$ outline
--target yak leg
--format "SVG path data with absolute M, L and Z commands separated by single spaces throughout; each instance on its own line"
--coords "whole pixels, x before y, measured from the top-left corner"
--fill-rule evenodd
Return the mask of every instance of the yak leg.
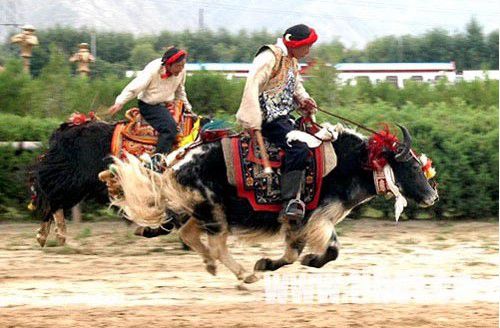
M 55 223 L 56 225 L 55 231 L 56 233 L 56 237 L 57 241 L 60 246 L 64 245 L 66 240 L 66 225 L 65 220 L 64 213 L 63 209 L 59 209 L 53 214 Z
M 202 232 L 195 218 L 191 218 L 180 228 L 179 233 L 181 240 L 195 251 L 200 254 L 206 266 L 206 270 L 212 275 L 216 275 L 216 264 L 215 260 L 211 255 L 209 250 L 202 242 L 200 238 Z
M 336 260 L 339 254 L 340 244 L 337 235 L 334 229 L 330 238 L 330 242 L 326 249 L 324 253 L 320 255 L 314 254 L 309 254 L 304 257 L 301 262 L 302 265 L 319 268 L 323 266 L 329 262 Z
M 52 222 L 52 217 L 49 217 L 48 220 L 43 220 L 45 221 L 41 223 L 40 227 L 37 232 L 36 238 L 41 247 L 44 247 L 49 234 Z
M 243 280 L 246 282 L 254 282 L 258 279 L 252 275 L 248 276 L 246 271 L 239 263 L 234 260 L 227 247 L 227 239 L 228 235 L 226 231 L 218 234 L 213 235 L 209 234 L 208 239 L 210 250 L 213 257 L 221 261 L 221 263 L 227 267 L 236 276 L 238 280 Z
M 297 260 L 304 248 L 306 243 L 303 238 L 298 236 L 294 233 L 290 231 L 287 231 L 285 240 L 286 242 L 286 247 L 284 255 L 280 259 L 274 260 L 267 258 L 262 258 L 255 263 L 254 270 L 257 271 L 274 271 L 282 267 L 282 266 L 291 264 Z

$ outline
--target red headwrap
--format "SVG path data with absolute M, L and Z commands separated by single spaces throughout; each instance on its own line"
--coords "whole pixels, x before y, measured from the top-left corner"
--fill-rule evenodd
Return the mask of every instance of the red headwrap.
M 296 48 L 301 47 L 307 45 L 311 45 L 317 41 L 318 37 L 314 29 L 312 28 L 308 28 L 310 29 L 310 33 L 308 37 L 304 39 L 300 40 L 287 40 L 287 36 L 286 34 L 283 38 L 284 45 L 290 48 Z
M 187 52 L 183 50 L 178 51 L 178 52 L 171 56 L 165 61 L 163 63 L 164 66 L 169 65 L 174 63 L 178 60 L 183 56 L 187 56 Z M 161 78 L 164 79 L 165 79 L 172 75 L 172 74 L 165 69 L 165 73 L 161 74 Z

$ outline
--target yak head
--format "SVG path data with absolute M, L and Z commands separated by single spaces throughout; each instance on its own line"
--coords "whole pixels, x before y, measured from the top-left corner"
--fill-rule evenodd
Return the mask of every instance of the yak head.
M 412 138 L 408 130 L 403 126 L 399 126 L 403 134 L 403 142 L 399 141 L 396 137 L 390 134 L 387 128 L 383 131 L 372 137 L 369 142 L 370 154 L 370 164 L 378 168 L 382 168 L 385 164 L 389 164 L 393 171 L 395 184 L 404 196 L 413 200 L 420 205 L 425 207 L 433 205 L 439 198 L 434 180 L 432 179 L 435 173 L 431 160 L 424 155 L 417 156 L 411 148 L 412 142 Z M 377 153 L 372 151 L 377 148 L 382 150 Z

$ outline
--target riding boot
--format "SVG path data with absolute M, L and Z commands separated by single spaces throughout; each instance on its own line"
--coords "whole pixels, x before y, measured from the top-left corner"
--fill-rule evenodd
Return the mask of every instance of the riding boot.
M 282 213 L 282 217 L 289 223 L 292 228 L 299 228 L 302 224 L 305 213 L 305 204 L 300 199 L 300 192 L 304 177 L 304 171 L 298 170 L 287 172 L 282 174 L 281 191 L 282 200 L 284 201 Z

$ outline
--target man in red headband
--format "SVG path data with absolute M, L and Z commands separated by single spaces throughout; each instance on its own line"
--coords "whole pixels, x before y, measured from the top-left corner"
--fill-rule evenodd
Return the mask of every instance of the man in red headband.
M 263 136 L 285 150 L 284 166 L 282 170 L 281 189 L 281 194 L 284 201 L 284 214 L 289 222 L 299 222 L 303 218 L 304 210 L 302 204 L 295 199 L 299 193 L 306 164 L 306 160 L 310 152 L 306 144 L 298 141 L 287 144 L 287 134 L 295 128 L 289 114 L 298 106 L 302 111 L 303 115 L 310 115 L 315 112 L 316 104 L 304 89 L 299 71 L 298 60 L 308 55 L 311 47 L 317 39 L 315 30 L 301 23 L 287 29 L 282 38 L 278 39 L 276 44 L 263 46 L 258 50 L 247 79 L 240 107 L 236 115 L 238 122 L 245 128 L 251 130 L 262 130 Z
M 108 113 L 113 115 L 122 109 L 126 103 L 136 97 L 138 98 L 138 103 L 141 115 L 159 134 L 157 148 L 157 152 L 165 154 L 170 152 L 177 133 L 177 127 L 176 123 L 165 104 L 173 104 L 173 101 L 178 100 L 183 101 L 186 111 L 191 111 L 191 106 L 186 95 L 185 88 L 186 72 L 184 68 L 186 61 L 187 53 L 174 47 L 171 47 L 167 49 L 162 58 L 155 59 L 146 66 L 124 89 L 116 99 L 115 104 L 108 109 Z

